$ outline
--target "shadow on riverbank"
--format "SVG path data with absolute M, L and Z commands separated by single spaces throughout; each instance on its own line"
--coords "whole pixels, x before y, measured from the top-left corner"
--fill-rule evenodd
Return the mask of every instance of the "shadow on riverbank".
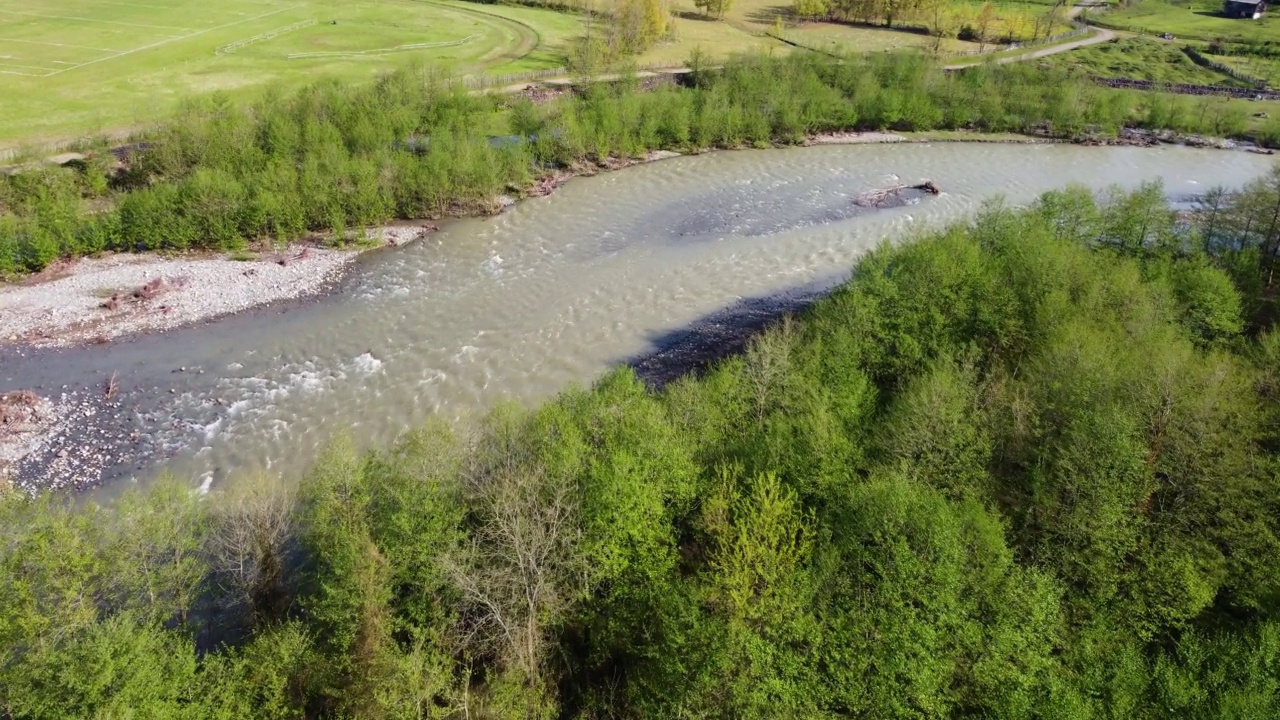
M 623 361 L 646 385 L 657 390 L 689 373 L 700 373 L 716 362 L 744 351 L 751 339 L 785 316 L 800 313 L 833 289 L 841 278 L 833 276 L 777 293 L 741 299 L 727 307 L 708 314 L 683 327 L 653 334 L 648 338 L 653 350 Z

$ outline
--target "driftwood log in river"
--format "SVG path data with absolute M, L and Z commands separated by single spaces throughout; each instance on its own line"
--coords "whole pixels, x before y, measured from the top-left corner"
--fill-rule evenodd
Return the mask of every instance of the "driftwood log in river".
M 38 419 L 39 413 L 40 398 L 34 393 L 29 391 L 14 391 L 0 394 L 0 432 L 19 432 L 23 426 L 30 424 Z
M 901 194 L 905 191 L 918 191 L 933 195 L 941 194 L 941 189 L 931 180 L 926 180 L 913 185 L 900 185 L 867 191 L 856 196 L 853 201 L 856 205 L 867 207 L 880 207 L 900 203 L 902 199 Z
M 24 390 L 0 393 L 0 490 L 7 484 L 15 462 L 31 452 L 39 441 L 42 434 L 52 427 L 56 419 L 53 407 L 48 401 L 31 391 Z

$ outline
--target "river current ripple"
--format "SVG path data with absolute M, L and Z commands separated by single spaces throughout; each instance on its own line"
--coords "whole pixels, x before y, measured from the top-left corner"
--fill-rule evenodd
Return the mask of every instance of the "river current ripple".
M 532 405 L 575 383 L 588 384 L 617 363 L 632 362 L 658 382 L 783 310 L 796 307 L 847 275 L 859 256 L 885 240 L 901 238 L 963 218 L 997 195 L 1015 205 L 1072 182 L 1098 188 L 1161 179 L 1171 197 L 1193 195 L 1219 184 L 1235 187 L 1267 170 L 1271 161 L 1253 154 L 1177 147 L 1137 148 L 941 143 L 846 146 L 729 152 L 678 158 L 571 182 L 549 197 L 522 202 L 496 218 L 449 221 L 425 242 L 366 254 L 334 292 L 318 300 L 280 304 L 192 328 L 100 346 L 0 356 L 0 390 L 31 388 L 48 395 L 94 393 L 115 372 L 124 403 L 111 418 L 111 461 L 103 476 L 108 494 L 126 478 L 147 479 L 166 469 L 207 488 L 229 474 L 256 470 L 299 473 L 327 440 L 341 431 L 363 444 L 385 443 L 430 417 L 465 418 L 507 399 Z M 854 208 L 850 197 L 871 188 L 932 178 L 945 193 L 906 206 L 869 213 Z M 27 477 L 56 472 L 56 444 L 20 469 Z M 66 441 L 97 442 L 83 432 Z

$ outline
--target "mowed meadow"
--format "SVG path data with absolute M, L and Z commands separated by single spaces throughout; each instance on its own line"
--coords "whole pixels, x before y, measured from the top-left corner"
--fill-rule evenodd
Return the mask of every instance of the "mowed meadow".
M 139 126 L 171 114 L 183 98 L 219 90 L 241 95 L 269 84 L 301 85 L 323 76 L 358 82 L 411 62 L 425 62 L 450 75 L 506 74 L 562 66 L 567 42 L 581 34 L 581 20 L 575 15 L 531 8 L 417 0 L 216 0 L 0 0 L 0 119 L 0 148 L 32 143 L 39 145 Z
M 1194 39 L 1208 41 L 1220 39 L 1232 42 L 1274 42 L 1280 40 L 1280 20 L 1272 10 L 1258 20 L 1242 20 L 1222 15 L 1222 3 L 1217 0 L 1140 0 L 1120 7 L 1100 18 L 1108 26 L 1146 34 L 1170 33 L 1181 39 Z
M 427 66 L 437 77 L 502 77 L 543 70 L 604 71 L 620 66 L 679 67 L 695 53 L 715 63 L 742 53 L 784 55 L 801 48 L 842 55 L 906 50 L 946 57 L 967 56 L 1011 42 L 1043 37 L 1067 26 L 1045 20 L 1046 0 L 1004 0 L 984 7 L 994 14 L 980 23 L 977 0 L 943 0 L 904 7 L 889 28 L 871 4 L 840 0 L 816 15 L 802 15 L 793 0 L 733 0 L 713 14 L 693 0 L 664 0 L 646 5 L 647 32 L 623 28 L 645 0 L 525 0 L 529 4 L 507 5 L 455 0 L 0 0 L 0 159 L 45 153 L 103 135 L 117 139 L 172 116 L 184 100 L 224 91 L 232 103 L 250 102 L 267 85 L 293 89 L 325 78 L 360 83 L 413 63 Z M 601 56 L 582 50 L 603 35 L 610 49 Z

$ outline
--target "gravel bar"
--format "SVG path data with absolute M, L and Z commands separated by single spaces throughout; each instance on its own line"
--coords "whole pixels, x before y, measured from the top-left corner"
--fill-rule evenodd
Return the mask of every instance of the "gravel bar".
M 0 286 L 0 342 L 35 347 L 65 346 L 103 341 L 135 333 L 160 331 L 245 310 L 252 307 L 316 293 L 340 274 L 359 253 L 355 251 L 294 247 L 248 260 L 234 260 L 227 257 L 169 258 L 153 255 L 118 254 L 72 261 L 18 284 Z

